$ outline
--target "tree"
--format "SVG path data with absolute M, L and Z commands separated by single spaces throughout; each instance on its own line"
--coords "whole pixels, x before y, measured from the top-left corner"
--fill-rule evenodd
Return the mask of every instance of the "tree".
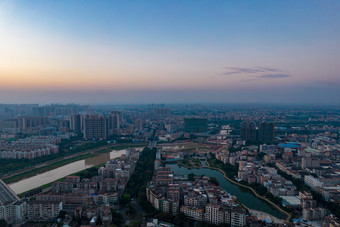
M 65 217 L 67 213 L 67 212 L 63 210 L 62 209 L 59 213 L 58 217 L 64 219 L 62 218 L 66 218 Z
M 218 186 L 219 186 L 219 183 L 215 177 L 210 177 L 209 180 L 209 182 Z
M 121 197 L 119 202 L 120 202 L 121 205 L 125 205 L 129 203 L 131 199 L 131 198 L 130 194 L 126 193 L 124 193 L 122 197 Z
M 7 226 L 7 222 L 3 219 L 0 219 L 0 227 L 6 227 Z
M 132 227 L 139 227 L 140 225 L 138 221 L 136 220 L 135 220 L 131 222 L 130 225 Z
M 206 222 L 198 222 L 197 225 L 197 227 L 216 227 L 216 225 Z
M 112 219 L 112 224 L 119 226 L 122 224 L 123 220 L 122 215 L 114 210 L 115 209 L 111 209 Z
M 190 181 L 194 181 L 195 174 L 191 173 L 188 175 L 188 180 Z
M 131 216 L 135 215 L 136 211 L 134 204 L 130 204 L 127 206 L 126 215 Z

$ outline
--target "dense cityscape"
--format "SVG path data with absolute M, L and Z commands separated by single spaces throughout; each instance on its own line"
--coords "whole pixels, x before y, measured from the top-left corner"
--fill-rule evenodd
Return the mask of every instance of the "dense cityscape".
M 340 0 L 153 0 L 56 0 L 0 0 L 0 227 L 242 227 L 340 227 Z
M 340 109 L 335 106 L 233 105 L 206 104 L 168 105 L 163 104 L 102 106 L 68 104 L 32 105 L 0 104 L 0 160 L 1 166 L 0 219 L 9 225 L 42 226 L 194 226 L 338 226 L 340 222 L 340 174 L 339 155 Z

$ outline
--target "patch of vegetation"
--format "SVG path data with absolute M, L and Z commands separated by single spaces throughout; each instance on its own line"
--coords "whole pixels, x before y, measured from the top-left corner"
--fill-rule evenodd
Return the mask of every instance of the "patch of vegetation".
M 195 179 L 194 180 L 195 174 L 191 173 L 188 175 L 188 180 L 190 181 L 194 181 Z
M 129 193 L 124 193 L 119 200 L 119 204 L 123 206 L 124 206 L 130 202 L 131 201 L 131 197 Z
M 118 226 L 120 226 L 122 223 L 123 222 L 123 218 L 121 214 L 112 208 L 111 207 L 112 220 L 112 224 Z
M 136 213 L 136 209 L 134 205 L 135 204 L 128 204 L 127 207 L 125 214 L 128 216 L 133 217 Z
M 238 170 L 238 164 L 237 164 L 234 166 L 230 164 L 225 164 L 221 161 L 216 159 L 215 157 L 211 156 L 212 157 L 207 160 L 210 166 L 213 167 L 218 168 L 225 172 L 225 173 L 230 179 L 234 179 L 234 176 L 237 176 Z
M 219 183 L 215 177 L 210 177 L 209 180 L 209 182 L 217 186 L 219 186 Z
M 156 148 L 151 149 L 147 148 L 144 148 L 138 161 L 135 170 L 130 179 L 125 190 L 125 194 L 130 196 L 130 198 L 137 197 L 139 203 L 143 209 L 144 210 L 149 210 L 150 208 L 148 204 L 153 208 L 148 202 L 146 199 L 146 188 L 148 181 L 150 181 L 152 177 L 153 173 L 154 162 L 156 154 Z
M 7 222 L 3 219 L 0 219 L 0 227 L 6 227 L 7 226 Z
M 195 158 L 184 158 L 183 160 L 179 160 L 179 163 L 185 166 L 189 167 L 198 168 L 202 167 L 201 161 L 199 159 Z
M 120 145 L 116 145 L 111 147 L 111 149 L 116 150 L 120 150 L 129 148 L 140 147 L 144 147 L 148 145 L 148 143 L 136 143 L 138 144 L 134 144 Z

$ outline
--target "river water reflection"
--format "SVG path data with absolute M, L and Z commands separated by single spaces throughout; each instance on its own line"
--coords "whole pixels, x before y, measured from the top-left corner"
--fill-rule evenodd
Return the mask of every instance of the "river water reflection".
M 170 167 L 174 172 L 174 174 L 185 175 L 192 173 L 196 175 L 204 175 L 210 177 L 215 177 L 219 183 L 220 187 L 224 189 L 231 194 L 237 197 L 239 201 L 247 206 L 248 208 L 265 212 L 274 216 L 281 219 L 285 219 L 285 215 L 281 213 L 275 209 L 269 204 L 255 196 L 250 190 L 240 187 L 236 185 L 225 179 L 223 174 L 216 170 L 206 168 L 196 169 L 189 169 L 182 166 L 178 166 L 177 164 L 167 164 L 166 166 Z
M 86 169 L 106 162 L 112 159 L 119 157 L 125 153 L 125 149 L 121 150 L 113 151 L 109 153 L 104 153 L 97 156 L 77 161 L 46 172 L 32 177 L 27 178 L 17 182 L 10 184 L 9 186 L 15 193 L 19 194 L 41 186 L 52 182 L 69 175 Z M 135 149 L 141 149 L 140 147 Z

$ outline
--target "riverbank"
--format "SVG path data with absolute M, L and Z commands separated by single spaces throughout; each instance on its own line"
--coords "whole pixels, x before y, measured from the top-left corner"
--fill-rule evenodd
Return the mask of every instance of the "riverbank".
M 9 184 L 17 182 L 23 179 L 37 175 L 54 169 L 71 163 L 77 161 L 84 159 L 94 157 L 98 155 L 92 154 L 84 154 L 75 157 L 66 159 L 49 164 L 44 164 L 43 167 L 35 168 L 24 172 L 2 180 L 7 184 Z
M 120 150 L 114 150 L 108 153 L 101 153 L 93 157 L 88 158 L 76 161 L 62 166 L 40 174 L 37 174 L 34 176 L 26 178 L 14 183 L 8 185 L 14 192 L 18 194 L 26 192 L 30 190 L 52 182 L 69 175 L 92 167 L 97 165 L 102 164 L 112 159 L 119 157 L 123 154 L 125 154 L 125 149 Z
M 143 144 L 119 144 L 115 145 L 107 145 L 87 150 L 67 156 L 59 158 L 33 166 L 33 167 L 26 168 L 8 175 L 1 178 L 3 181 L 8 184 L 14 183 L 24 179 L 30 177 L 43 173 L 71 163 L 80 160 L 88 158 L 97 156 L 104 153 L 108 153 L 114 150 L 119 150 L 128 148 L 139 147 L 143 146 Z
M 179 161 L 177 161 L 177 164 L 180 166 L 182 166 L 188 169 L 193 169 L 191 168 L 198 169 L 203 167 L 203 165 L 198 166 L 200 167 L 188 166 Z
M 262 220 L 269 218 L 272 222 L 279 224 L 284 224 L 287 220 L 280 219 L 274 216 L 264 212 L 248 208 L 247 208 L 249 213 L 250 213 L 250 215 L 255 216 L 259 219 Z
M 265 218 L 269 218 L 275 222 L 276 223 L 283 223 L 291 218 L 291 215 L 287 212 L 283 210 L 275 204 L 271 202 L 271 201 L 264 197 L 259 195 L 254 189 L 248 186 L 244 185 L 241 184 L 229 178 L 224 172 L 224 171 L 218 168 L 213 167 L 209 166 L 209 164 L 207 160 L 206 159 L 207 166 L 202 166 L 201 168 L 205 168 L 209 169 L 216 170 L 222 173 L 225 179 L 234 184 L 244 188 L 248 189 L 257 197 L 267 202 L 280 212 L 285 214 L 288 217 L 285 219 L 281 219 L 274 216 L 265 212 L 253 209 L 248 208 L 245 204 L 241 203 L 244 208 L 248 210 L 249 213 L 256 216 L 262 220 Z M 199 169 L 199 168 L 191 167 L 187 166 L 180 162 L 178 162 L 178 165 L 186 168 L 189 169 L 193 168 L 194 169 Z
M 30 190 L 19 194 L 18 195 L 19 198 L 24 198 L 26 193 L 29 193 L 34 191 L 40 188 L 42 189 L 42 192 L 39 192 L 35 194 L 29 195 L 32 196 L 41 193 L 45 193 L 51 190 L 51 187 L 54 182 L 58 182 L 66 180 L 65 179 L 65 177 L 58 179 L 52 182 Z M 79 176 L 83 173 L 88 170 L 88 169 L 85 169 L 78 172 L 72 174 L 69 176 Z M 93 168 L 95 168 L 98 172 L 98 168 L 99 168 L 105 165 L 104 162 L 103 164 L 99 164 L 95 166 L 88 168 L 90 169 Z M 119 158 L 114 158 L 117 159 Z
M 203 166 L 203 168 L 207 168 L 220 171 L 224 176 L 224 178 L 234 184 L 247 189 L 251 191 L 255 196 L 265 201 L 271 205 L 277 210 L 282 213 L 286 215 L 288 217 L 284 220 L 288 221 L 291 219 L 291 215 L 287 212 L 281 208 L 279 206 L 268 199 L 260 195 L 252 188 L 248 186 L 244 185 L 229 178 L 224 171 L 218 168 L 212 167 L 210 165 L 208 161 L 206 161 L 207 165 L 208 166 Z M 282 219 L 275 218 L 275 219 L 282 220 Z M 265 212 L 257 211 L 263 213 Z M 248 208 L 248 210 L 252 210 L 250 209 Z M 271 214 L 270 216 L 272 216 Z

